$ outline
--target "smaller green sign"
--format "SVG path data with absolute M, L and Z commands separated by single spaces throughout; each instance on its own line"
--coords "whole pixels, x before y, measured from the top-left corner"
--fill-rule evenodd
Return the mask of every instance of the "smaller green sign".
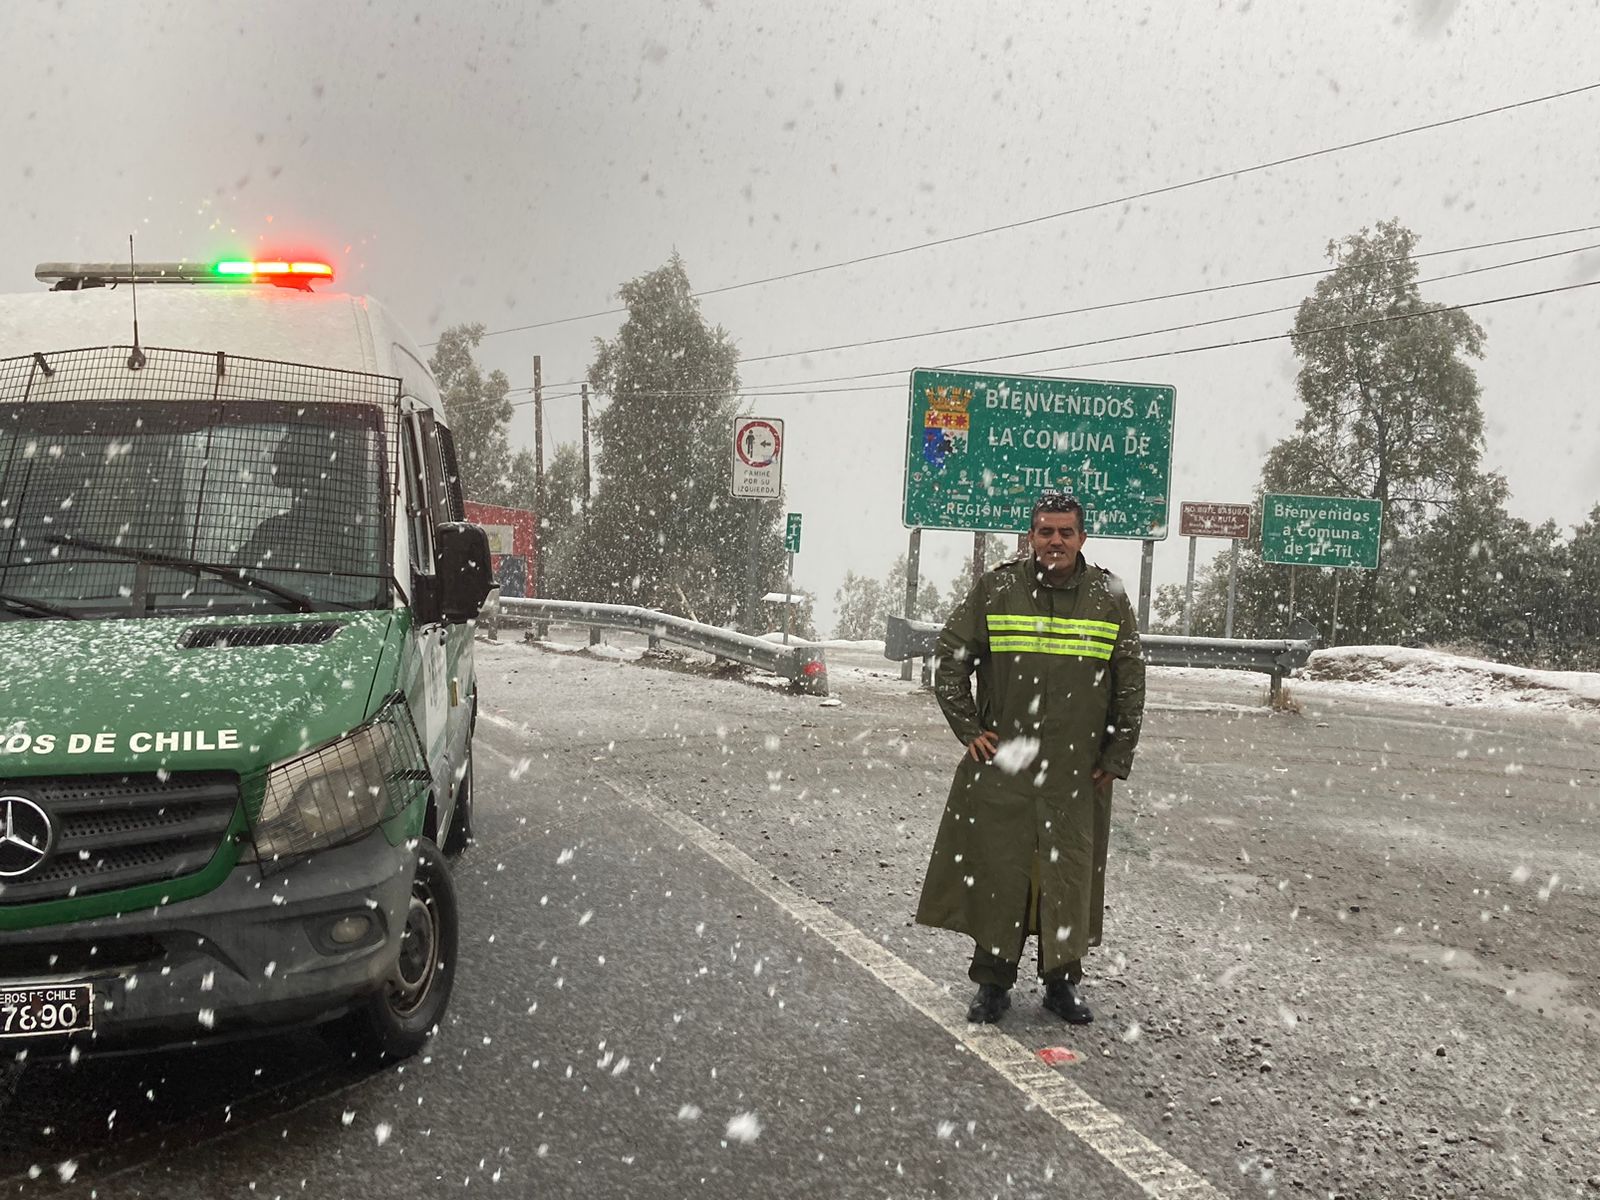
M 1289 565 L 1377 569 L 1382 531 L 1382 504 L 1379 500 L 1266 493 L 1263 497 L 1261 523 L 1262 555 L 1265 562 Z
M 802 520 L 802 513 L 788 513 L 785 540 L 785 550 L 790 553 L 797 553 L 800 549 Z

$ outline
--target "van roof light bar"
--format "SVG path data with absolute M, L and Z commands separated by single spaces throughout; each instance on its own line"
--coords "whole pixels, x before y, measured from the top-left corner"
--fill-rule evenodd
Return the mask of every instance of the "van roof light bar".
M 262 260 L 229 259 L 210 264 L 170 262 L 125 263 L 41 263 L 35 269 L 35 279 L 52 285 L 52 290 L 76 290 L 127 283 L 150 284 L 238 284 L 261 283 L 307 291 L 313 282 L 333 280 L 334 273 L 331 265 L 321 261 L 280 259 Z

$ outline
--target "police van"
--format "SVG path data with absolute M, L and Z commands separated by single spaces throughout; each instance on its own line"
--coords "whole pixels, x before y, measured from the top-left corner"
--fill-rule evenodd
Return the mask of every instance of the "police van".
M 211 264 L 43 264 L 35 274 L 49 289 L 0 299 L 0 1059 L 174 1046 L 338 1019 L 340 1044 L 379 1059 L 415 1054 L 446 1011 L 456 962 L 458 915 L 448 859 L 470 840 L 475 682 L 470 628 L 491 585 L 487 537 L 466 521 L 454 447 L 437 387 L 415 344 L 374 300 L 312 289 L 333 276 L 325 263 L 251 260 Z

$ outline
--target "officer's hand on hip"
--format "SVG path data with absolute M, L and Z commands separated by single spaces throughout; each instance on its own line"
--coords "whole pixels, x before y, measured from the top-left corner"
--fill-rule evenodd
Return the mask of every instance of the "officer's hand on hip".
M 1092 784 L 1099 790 L 1108 789 L 1116 776 L 1099 767 L 1094 767 L 1091 773 Z
M 984 731 L 967 744 L 967 754 L 977 762 L 986 762 L 992 759 L 998 749 L 999 743 L 997 734 L 992 731 Z

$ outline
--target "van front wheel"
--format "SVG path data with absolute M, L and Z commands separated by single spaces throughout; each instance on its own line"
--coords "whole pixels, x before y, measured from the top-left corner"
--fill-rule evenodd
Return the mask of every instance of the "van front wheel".
M 400 936 L 401 942 L 395 965 L 384 984 L 353 1017 L 353 1025 L 363 1056 L 380 1062 L 408 1058 L 420 1050 L 443 1017 L 450 997 L 458 951 L 458 912 L 456 895 L 448 865 L 437 847 L 425 839 L 417 842 L 418 862 Z

